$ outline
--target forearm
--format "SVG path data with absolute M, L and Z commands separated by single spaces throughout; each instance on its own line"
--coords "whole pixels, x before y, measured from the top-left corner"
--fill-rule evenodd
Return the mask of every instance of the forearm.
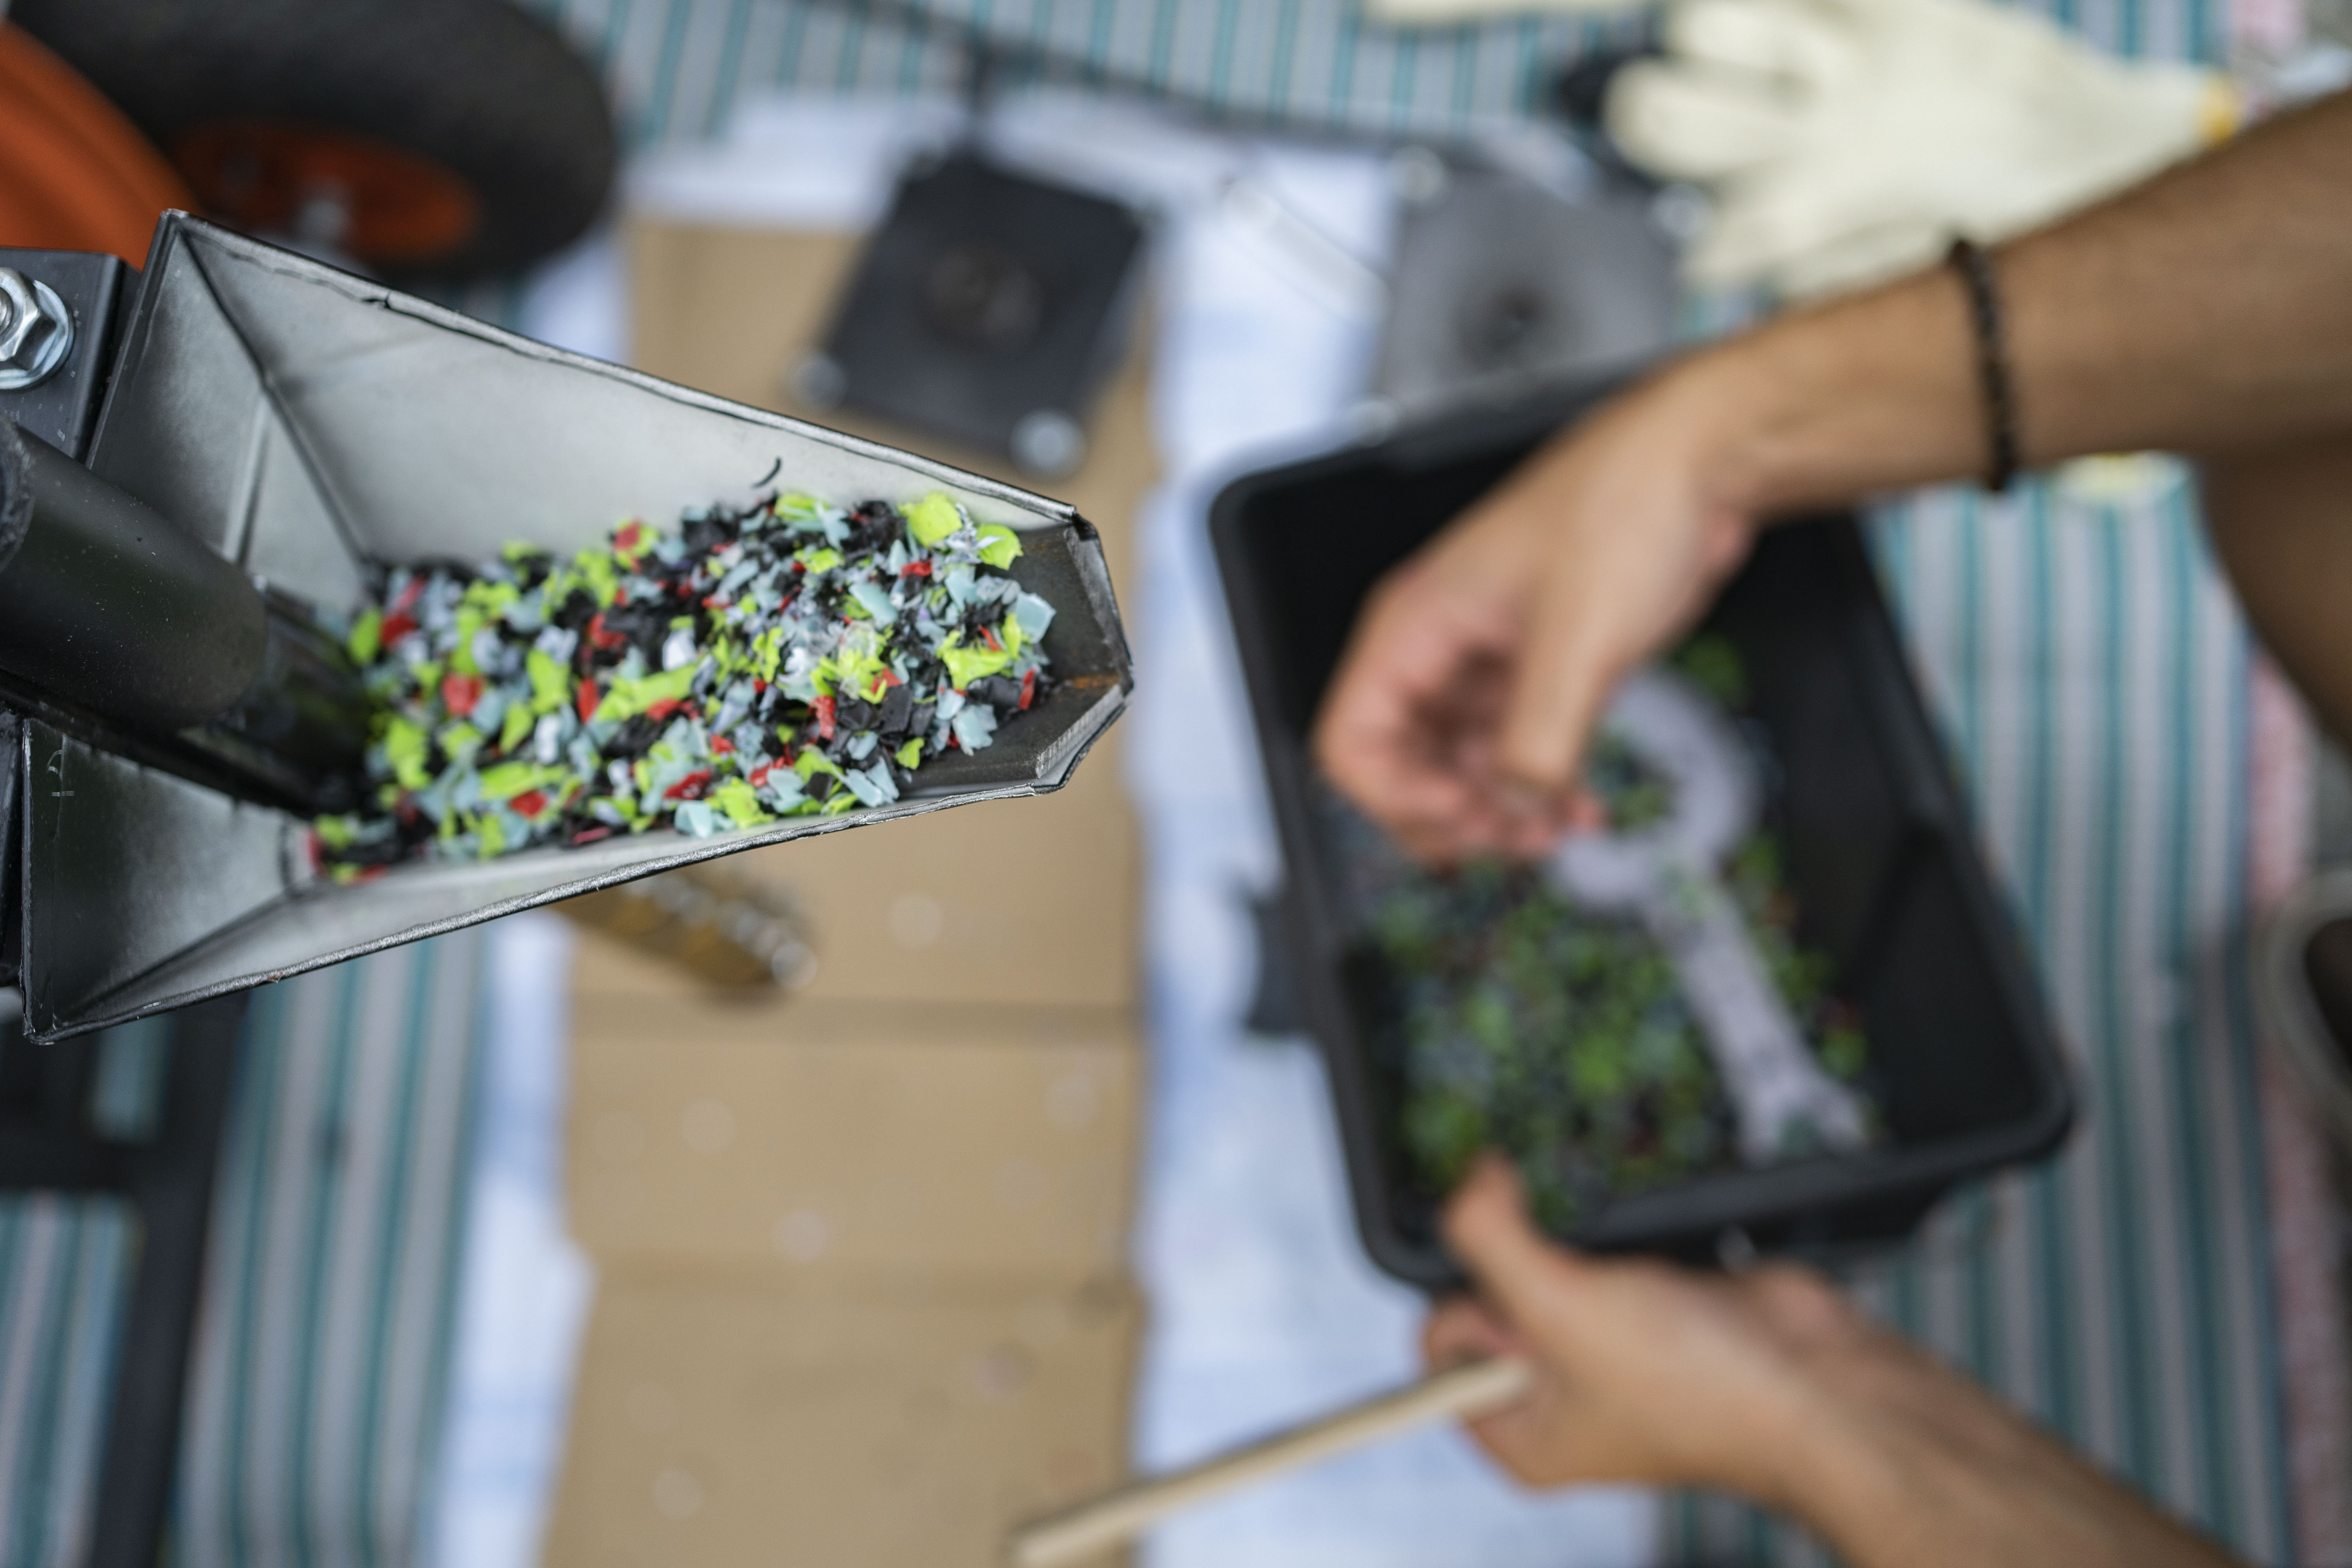
M 1825 1402 L 1804 1473 L 1787 1487 L 1795 1511 L 1858 1568 L 2231 1568 L 2224 1552 L 2099 1473 L 1969 1384 L 1908 1347 L 1887 1341 L 1824 1370 Z
M 2352 233 L 2343 226 L 2344 193 L 2352 190 L 2352 95 L 2267 124 L 2235 143 L 2077 217 L 2000 248 L 1996 259 L 2021 455 L 2032 465 L 2101 451 L 2154 447 L 2214 455 L 2352 428 Z M 1989 440 L 1965 294 L 1957 278 L 1944 268 L 1780 320 L 1683 363 L 1652 387 L 1702 442 L 1720 499 L 1743 510 L 1765 513 L 1849 500 L 1870 491 L 1979 475 L 1988 466 Z

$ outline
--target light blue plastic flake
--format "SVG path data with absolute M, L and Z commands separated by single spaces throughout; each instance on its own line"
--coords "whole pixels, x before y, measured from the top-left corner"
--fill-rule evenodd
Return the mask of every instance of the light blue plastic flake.
M 973 753 L 992 744 L 996 723 L 992 711 L 985 704 L 969 703 L 954 715 L 951 727 L 958 742 L 965 751 Z
M 1014 603 L 1013 615 L 1024 638 L 1034 640 L 1042 637 L 1051 626 L 1055 613 L 1054 607 L 1041 597 L 1031 593 L 1021 592 Z
M 861 580 L 853 584 L 850 590 L 851 595 L 875 621 L 887 623 L 894 618 L 896 612 L 887 590 L 873 582 Z
M 860 802 L 869 807 L 881 805 L 895 801 L 899 795 L 895 781 L 890 778 L 887 763 L 877 762 L 868 768 L 850 771 L 844 774 L 844 781 Z
M 857 732 L 851 740 L 846 749 L 852 760 L 862 762 L 872 755 L 878 740 L 875 731 L 869 730 Z
M 691 837 L 699 838 L 710 837 L 717 827 L 713 810 L 708 802 L 692 801 L 681 804 L 676 809 L 674 821 L 677 828 Z

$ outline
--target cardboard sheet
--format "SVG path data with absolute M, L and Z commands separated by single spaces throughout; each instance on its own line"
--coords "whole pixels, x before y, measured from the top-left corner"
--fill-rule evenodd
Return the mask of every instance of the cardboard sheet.
M 572 1446 L 543 1562 L 551 1568 L 995 1568 L 1010 1525 L 1076 1500 L 1117 1479 L 1127 1418 L 1127 1389 L 1140 1314 L 1132 1292 L 1114 1283 L 1065 1289 L 842 1294 L 750 1287 L 710 1274 L 608 1274 L 600 1288 L 574 1407 Z
M 950 1278 L 1065 1288 L 1124 1268 L 1143 1065 L 1123 1012 L 784 1004 L 761 1007 L 699 1001 L 616 1000 L 581 1008 L 574 1026 L 569 1211 L 573 1236 L 602 1262 L 629 1267 L 718 1263 L 759 1273 L 774 1283 Z M 594 967 L 600 944 L 583 947 L 583 970 Z
M 810 1000 L 933 1001 L 1078 1006 L 1129 1005 L 1139 994 L 1140 870 L 1133 819 L 1121 778 L 1117 729 L 1055 796 L 969 807 L 950 817 L 896 824 L 887 834 L 850 833 L 793 845 L 789 854 L 745 856 L 737 865 L 785 884 L 804 905 L 819 963 L 802 995 Z M 716 393 L 873 436 L 990 472 L 1009 472 L 1005 462 L 906 431 L 797 406 L 784 392 L 787 371 L 822 333 L 859 242 L 851 236 L 688 226 L 637 219 L 627 230 L 635 360 L 640 368 Z M 1132 595 L 1134 511 L 1158 475 L 1149 425 L 1147 358 L 1138 351 L 1105 390 L 1089 425 L 1090 458 L 1078 473 L 1045 487 L 1097 525 L 1121 599 Z M 623 971 L 659 990 L 677 988 L 660 969 Z

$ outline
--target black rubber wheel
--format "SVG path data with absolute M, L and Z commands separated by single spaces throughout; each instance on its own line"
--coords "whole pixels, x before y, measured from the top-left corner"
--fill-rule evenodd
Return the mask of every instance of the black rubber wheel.
M 597 217 L 611 187 L 617 151 L 612 116 L 593 71 L 551 29 L 505 0 L 16 0 L 8 16 L 83 73 L 173 158 L 215 216 L 269 228 L 237 209 L 236 177 L 251 182 L 256 150 L 306 157 L 325 148 L 330 168 L 363 167 L 362 193 L 388 187 L 412 212 L 369 211 L 363 193 L 351 232 L 394 236 L 399 242 L 343 247 L 373 268 L 395 279 L 457 279 L 513 271 L 570 243 Z

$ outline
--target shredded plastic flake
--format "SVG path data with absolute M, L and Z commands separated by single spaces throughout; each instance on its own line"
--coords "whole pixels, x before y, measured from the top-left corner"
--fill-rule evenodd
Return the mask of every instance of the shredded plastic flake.
M 1572 904 L 1533 867 L 1492 861 L 1434 873 L 1417 865 L 1333 792 L 1322 791 L 1322 822 L 1356 913 L 1349 966 L 1371 1003 L 1374 1049 L 1397 1092 L 1386 1134 L 1402 1152 L 1412 1183 L 1433 1208 L 1464 1174 L 1481 1148 L 1501 1149 L 1518 1167 L 1539 1220 L 1562 1234 L 1595 1217 L 1614 1198 L 1740 1167 L 1733 1105 L 1667 957 L 1639 921 Z M 1776 840 L 1761 829 L 1746 837 L 1723 868 L 1725 883 L 1770 977 L 1824 1069 L 1869 1097 L 1874 1078 L 1860 1015 L 1831 990 L 1827 958 L 1801 944 Z M 1666 785 L 1604 731 L 1585 774 L 1617 831 L 1633 831 L 1669 809 Z M 1704 637 L 1682 648 L 1674 663 L 1728 711 L 1742 707 L 1745 674 L 1729 645 Z
M 1043 640 L 1055 610 L 1008 573 L 1022 548 L 1012 529 L 974 523 L 951 498 L 935 491 L 904 509 L 872 500 L 845 510 L 795 493 L 748 507 L 689 510 L 674 535 L 629 521 L 606 543 L 565 560 L 520 543 L 484 564 L 399 567 L 350 628 L 346 643 L 378 707 L 367 760 L 372 809 L 314 823 L 313 855 L 330 877 L 348 882 L 411 858 L 469 859 L 667 827 L 694 837 L 895 802 L 924 763 L 949 749 L 984 750 L 1001 725 L 1052 690 Z

